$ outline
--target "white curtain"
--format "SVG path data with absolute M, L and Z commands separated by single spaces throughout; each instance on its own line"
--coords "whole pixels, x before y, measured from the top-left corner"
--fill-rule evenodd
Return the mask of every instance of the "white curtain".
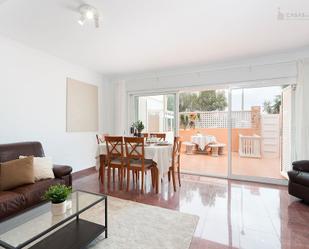
M 115 105 L 114 112 L 114 125 L 115 123 L 114 130 L 115 135 L 124 135 L 127 129 L 127 98 L 125 81 L 124 80 L 120 80 L 114 83 L 115 87 L 114 101 Z
M 294 137 L 294 149 L 292 153 L 292 160 L 309 160 L 309 60 L 303 60 L 298 62 L 298 80 L 296 88 L 295 97 L 294 124 L 292 130 L 292 137 Z

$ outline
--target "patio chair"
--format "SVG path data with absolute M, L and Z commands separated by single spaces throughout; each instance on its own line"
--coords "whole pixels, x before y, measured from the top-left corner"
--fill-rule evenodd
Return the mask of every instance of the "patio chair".
M 150 133 L 150 138 L 152 136 L 156 137 L 161 141 L 165 141 L 166 137 L 166 134 L 164 133 Z

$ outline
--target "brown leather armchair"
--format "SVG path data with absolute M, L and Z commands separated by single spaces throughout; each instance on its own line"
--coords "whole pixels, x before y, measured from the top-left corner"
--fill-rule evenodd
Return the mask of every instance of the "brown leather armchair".
M 33 184 L 29 184 L 25 185 L 6 191 L 0 191 L 0 220 L 16 213 L 22 210 L 33 206 L 41 202 L 42 202 L 42 197 L 45 191 L 51 186 L 59 183 L 64 184 L 68 186 L 72 186 L 72 174 L 71 176 L 72 169 L 70 166 L 62 165 L 54 165 L 53 170 L 55 178 L 38 181 Z M 20 142 L 22 143 L 0 144 L 0 162 L 4 162 L 16 159 L 18 159 L 20 155 L 27 156 L 43 157 L 45 156 L 43 148 L 40 142 Z
M 292 163 L 293 167 L 293 170 L 288 172 L 289 180 L 288 190 L 290 195 L 292 195 L 303 200 L 307 203 L 309 203 L 309 160 L 302 160 L 300 161 L 296 161 Z

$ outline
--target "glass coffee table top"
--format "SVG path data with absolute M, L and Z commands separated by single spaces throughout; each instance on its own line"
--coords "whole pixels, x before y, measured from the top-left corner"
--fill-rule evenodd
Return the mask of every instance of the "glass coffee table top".
M 16 247 L 25 244 L 31 240 L 37 237 L 39 238 L 41 234 L 46 232 L 55 230 L 59 227 L 93 206 L 107 198 L 106 196 L 82 191 L 76 191 L 71 194 L 72 208 L 67 210 L 66 214 L 59 216 L 54 216 L 51 211 L 51 202 L 45 203 L 30 209 L 20 214 L 2 222 L 0 222 L 0 249 L 2 244 L 6 244 L 6 246 Z

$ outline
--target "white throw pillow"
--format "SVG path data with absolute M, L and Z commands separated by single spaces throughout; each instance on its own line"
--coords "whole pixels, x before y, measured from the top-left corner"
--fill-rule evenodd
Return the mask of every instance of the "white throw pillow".
M 54 178 L 53 167 L 52 159 L 49 157 L 33 157 L 33 165 L 35 181 L 37 181 L 45 179 Z M 21 159 L 27 157 L 25 156 L 20 156 L 19 158 Z

